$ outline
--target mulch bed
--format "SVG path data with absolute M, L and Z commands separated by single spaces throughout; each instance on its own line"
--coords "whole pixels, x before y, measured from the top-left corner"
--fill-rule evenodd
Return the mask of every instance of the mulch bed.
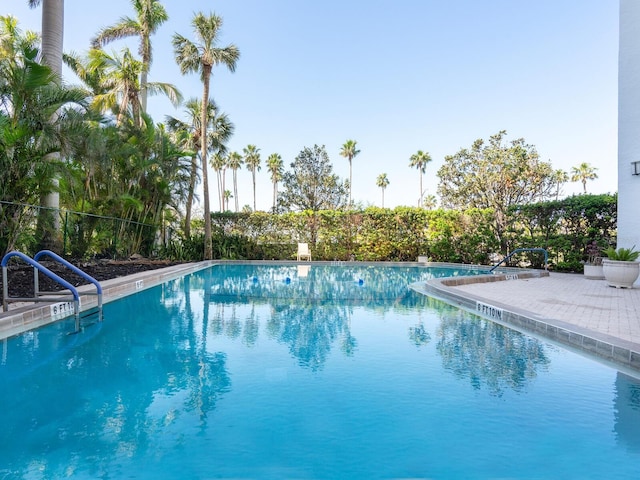
M 166 261 L 141 259 L 124 261 L 110 260 L 102 260 L 86 262 L 80 261 L 70 262 L 98 281 L 103 281 L 125 276 L 145 271 L 168 267 L 181 263 Z M 8 286 L 9 297 L 34 297 L 34 268 L 21 261 L 16 261 L 7 266 Z M 39 262 L 53 272 L 76 287 L 87 284 L 87 281 L 59 263 L 50 261 Z M 39 272 L 39 291 L 58 291 L 65 288 Z M 0 303 L 3 298 L 3 291 L 0 287 Z

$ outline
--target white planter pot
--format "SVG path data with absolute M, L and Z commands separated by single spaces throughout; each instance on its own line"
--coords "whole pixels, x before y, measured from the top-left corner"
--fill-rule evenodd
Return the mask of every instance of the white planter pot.
M 584 274 L 585 278 L 590 279 L 597 280 L 601 280 L 605 278 L 604 276 L 603 265 L 596 265 L 584 264 Z
M 640 274 L 640 263 L 636 262 L 618 261 L 603 259 L 603 270 L 605 279 L 609 285 L 618 288 L 633 288 L 634 283 Z

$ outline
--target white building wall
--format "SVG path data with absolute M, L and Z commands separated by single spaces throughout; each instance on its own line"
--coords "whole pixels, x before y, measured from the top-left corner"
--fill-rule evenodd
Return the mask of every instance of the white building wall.
M 629 248 L 635 245 L 640 251 L 640 0 L 620 0 L 620 26 L 618 96 L 618 229 L 617 246 Z M 634 162 L 639 162 L 635 165 L 638 174 L 634 175 Z

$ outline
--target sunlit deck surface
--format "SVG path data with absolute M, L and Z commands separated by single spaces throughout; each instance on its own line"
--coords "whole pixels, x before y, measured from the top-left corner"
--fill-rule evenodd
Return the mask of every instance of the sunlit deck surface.
M 458 277 L 454 280 L 434 279 L 417 289 L 467 310 L 477 311 L 480 315 L 529 333 L 556 341 L 570 348 L 590 354 L 640 375 L 640 288 L 620 289 L 609 287 L 604 280 L 588 280 L 581 274 L 543 273 L 542 277 L 513 274 L 488 276 Z M 214 261 L 180 265 L 146 272 L 102 282 L 105 303 L 135 292 L 140 289 L 150 287 L 221 262 Z M 0 312 L 0 339 L 49 323 L 49 308 L 48 304 L 12 305 L 9 312 Z M 83 310 L 95 303 L 95 296 L 82 297 Z M 361 262 L 338 262 L 343 265 L 377 265 Z M 238 262 L 261 264 L 279 262 Z M 418 263 L 404 263 L 399 265 L 412 266 Z M 328 265 L 336 262 L 312 262 Z

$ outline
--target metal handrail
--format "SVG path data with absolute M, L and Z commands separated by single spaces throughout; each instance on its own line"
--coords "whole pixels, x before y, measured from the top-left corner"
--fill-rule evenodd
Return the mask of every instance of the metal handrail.
M 37 263 L 42 257 L 46 256 L 50 257 L 66 267 L 76 274 L 93 284 L 96 288 L 97 302 L 99 321 L 102 321 L 102 288 L 100 284 L 97 280 L 66 260 L 50 250 L 42 250 L 35 255 L 33 258 Z M 36 271 L 34 269 L 34 278 L 35 294 L 37 297 L 40 293 L 38 287 L 38 276 Z M 93 292 L 88 292 L 86 293 L 90 294 Z
M 545 271 L 548 267 L 548 253 L 546 249 L 542 248 L 518 248 L 513 251 L 503 258 L 500 262 L 490 269 L 490 274 L 499 266 L 503 263 L 509 260 L 514 254 L 519 253 L 525 251 L 536 251 L 544 253 L 544 257 Z
M 70 291 L 73 297 L 74 305 L 75 329 L 77 333 L 80 329 L 79 304 L 80 299 L 78 291 L 73 285 L 30 257 L 18 251 L 11 251 L 6 254 L 0 263 L 3 275 L 3 311 L 8 312 L 8 301 L 56 301 L 49 298 L 25 298 L 9 297 L 8 292 L 8 278 L 7 265 L 10 258 L 14 257 L 18 257 L 45 275 L 58 283 Z

